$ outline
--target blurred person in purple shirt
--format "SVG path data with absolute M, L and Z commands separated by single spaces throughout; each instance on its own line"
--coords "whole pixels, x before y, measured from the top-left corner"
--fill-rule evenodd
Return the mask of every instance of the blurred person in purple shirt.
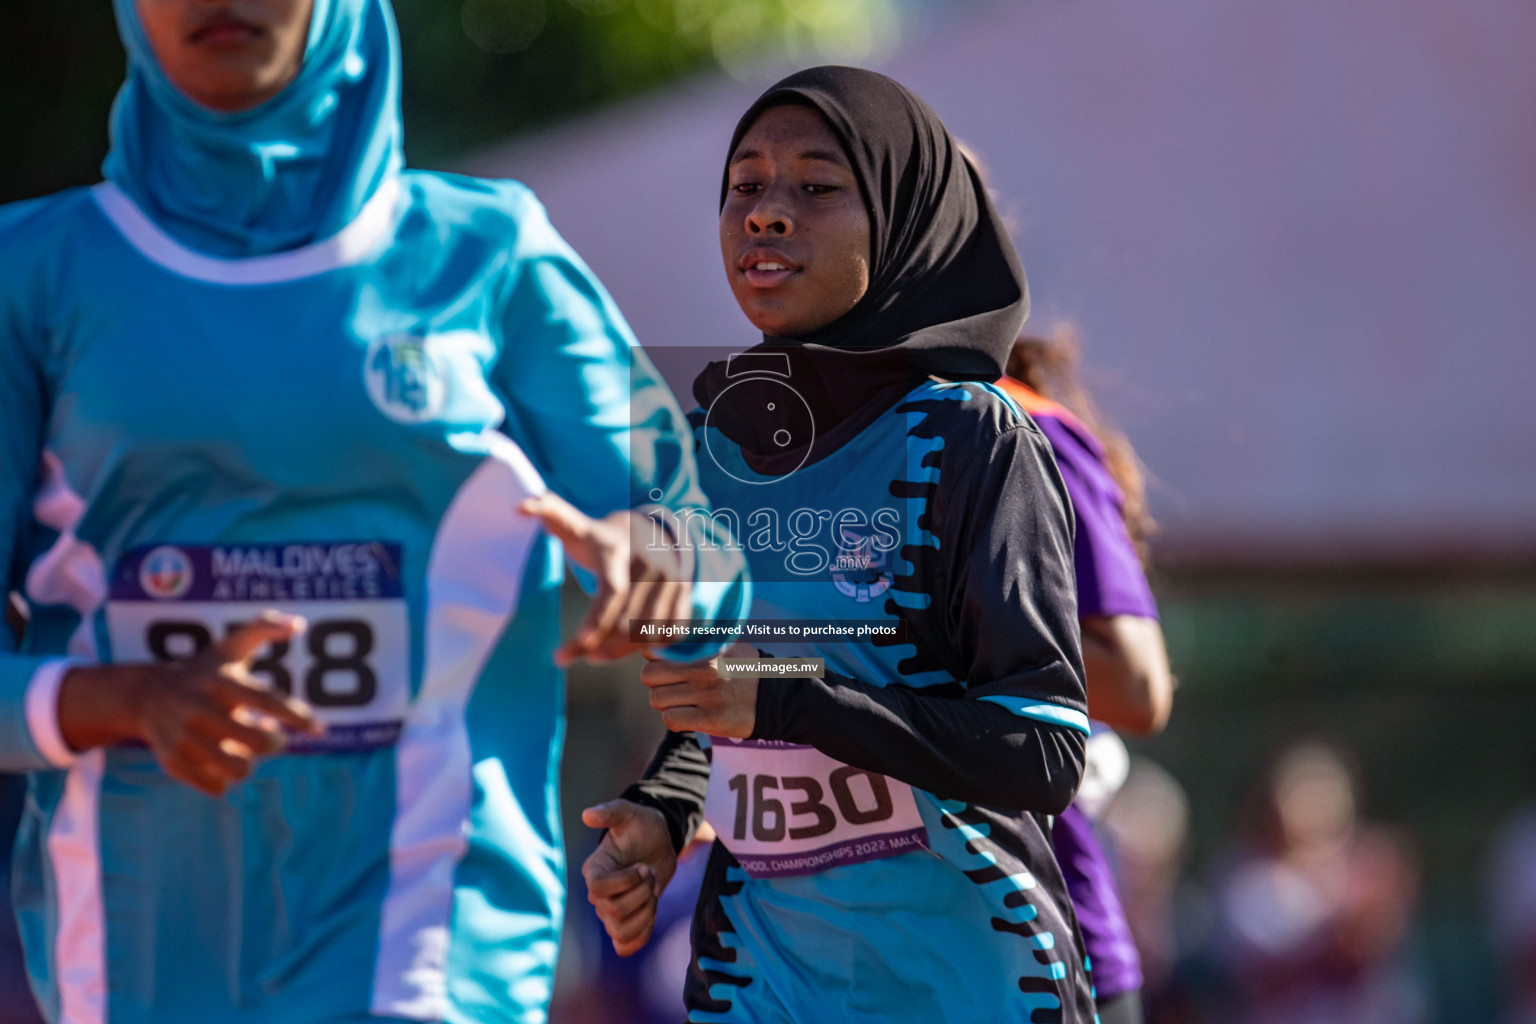
M 1126 776 L 1128 757 L 1113 729 L 1144 735 L 1162 730 L 1169 714 L 1174 686 L 1153 596 L 1142 563 L 1143 544 L 1152 524 L 1146 510 L 1140 466 L 1128 441 L 1101 417 L 1076 376 L 1078 345 L 1072 331 L 1059 327 L 1049 338 L 1022 336 L 1015 345 L 1005 378 L 998 384 L 1034 419 L 1049 440 L 1076 516 L 1074 556 L 1090 715 L 1095 721 L 1084 782 L 1076 802 L 1054 822 L 1053 845 L 1077 913 L 1089 959 L 1101 1024 L 1138 1024 L 1142 1019 L 1140 962 L 1106 852 L 1095 833 L 1093 821 Z

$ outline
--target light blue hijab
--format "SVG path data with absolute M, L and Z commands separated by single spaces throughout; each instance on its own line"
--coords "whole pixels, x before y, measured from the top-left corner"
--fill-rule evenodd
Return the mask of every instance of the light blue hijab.
M 330 237 L 352 220 L 385 180 L 398 173 L 403 163 L 399 89 L 399 42 L 389 0 L 316 0 L 303 67 L 296 79 L 274 98 L 248 111 L 226 115 L 198 106 L 170 83 L 154 56 L 132 0 L 113 0 L 119 28 L 128 56 L 128 76 L 116 99 L 111 120 L 111 146 L 103 174 L 132 199 L 156 224 L 190 248 L 215 256 L 246 257 L 291 249 Z

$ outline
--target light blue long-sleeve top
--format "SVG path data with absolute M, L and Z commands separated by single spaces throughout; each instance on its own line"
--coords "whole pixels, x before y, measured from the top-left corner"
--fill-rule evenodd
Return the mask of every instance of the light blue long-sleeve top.
M 563 911 L 564 875 L 556 786 L 564 719 L 562 677 L 552 664 L 563 562 L 558 544 L 515 510 L 521 498 L 550 488 L 592 516 L 643 505 L 702 506 L 686 423 L 609 298 L 522 185 L 399 170 L 394 28 L 384 0 L 320 0 L 306 68 L 291 90 L 319 90 L 303 104 L 287 92 L 245 119 L 170 113 L 156 99 L 137 23 L 125 29 L 132 69 L 114 120 L 114 152 L 104 184 L 0 208 L 0 588 L 24 595 L 32 620 L 19 643 L 0 630 L 0 769 L 30 771 L 30 793 L 15 860 L 17 909 L 32 982 L 48 1019 L 69 1024 L 544 1020 Z M 184 656 L 268 606 L 306 614 L 309 633 L 260 658 L 255 675 L 311 701 L 330 725 L 326 739 L 268 760 L 219 800 L 169 780 L 143 747 L 71 752 L 59 735 L 56 700 L 71 660 L 118 662 Z M 736 619 L 750 600 L 743 567 L 729 547 L 695 543 L 695 615 Z M 249 161 L 167 169 L 156 164 L 255 137 Z M 271 142 L 291 106 L 326 140 L 284 151 Z M 288 179 L 345 150 L 350 155 L 293 189 Z M 128 138 L 155 140 L 147 162 Z M 222 189 L 222 174 L 255 176 Z

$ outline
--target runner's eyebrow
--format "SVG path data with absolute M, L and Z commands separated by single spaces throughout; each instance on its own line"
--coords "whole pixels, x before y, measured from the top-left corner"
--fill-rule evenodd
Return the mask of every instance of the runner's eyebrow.
M 845 167 L 849 166 L 847 160 L 841 152 L 822 150 L 807 150 L 799 154 L 798 158 L 802 160 L 814 160 L 832 163 Z M 761 159 L 764 155 L 760 150 L 741 150 L 734 155 L 730 162 L 731 166 L 753 159 Z
M 841 166 L 848 166 L 847 160 L 840 152 L 821 150 L 807 150 L 798 155 L 800 160 L 815 160 L 837 164 Z

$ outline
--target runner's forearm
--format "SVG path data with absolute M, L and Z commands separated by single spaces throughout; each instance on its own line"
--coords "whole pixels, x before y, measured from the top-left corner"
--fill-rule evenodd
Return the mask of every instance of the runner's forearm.
M 888 776 L 939 796 L 996 808 L 1054 814 L 1067 807 L 1075 793 L 1083 772 L 1085 737 L 1077 730 L 1022 717 L 994 703 L 962 697 L 927 696 L 901 687 L 880 687 L 829 674 L 826 679 L 761 680 L 758 691 L 757 724 L 752 738 L 805 743 L 842 762 Z

